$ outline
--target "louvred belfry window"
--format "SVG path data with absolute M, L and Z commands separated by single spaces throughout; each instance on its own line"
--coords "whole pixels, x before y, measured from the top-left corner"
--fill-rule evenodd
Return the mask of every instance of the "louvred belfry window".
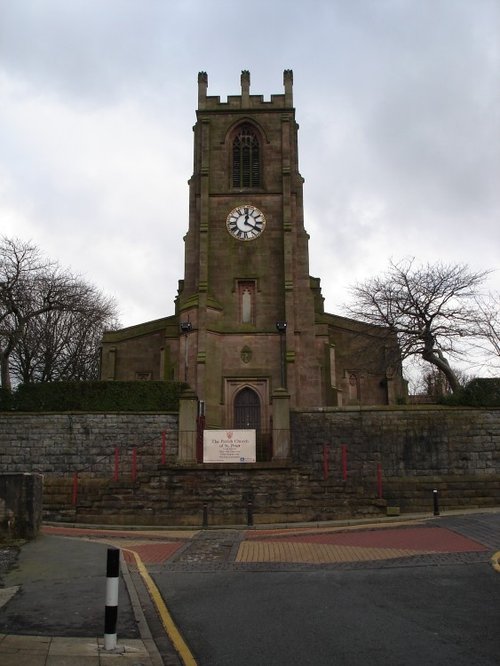
M 248 124 L 244 124 L 239 129 L 233 141 L 233 167 L 232 171 L 233 181 L 233 187 L 242 188 L 260 187 L 260 147 L 258 138 L 255 131 L 252 126 Z

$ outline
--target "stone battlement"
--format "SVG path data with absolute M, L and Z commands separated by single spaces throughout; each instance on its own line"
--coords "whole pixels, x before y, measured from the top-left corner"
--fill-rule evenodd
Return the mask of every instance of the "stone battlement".
M 208 82 L 208 76 L 206 72 L 200 72 L 198 75 L 198 111 L 223 111 L 243 109 L 249 109 L 253 110 L 262 109 L 268 110 L 273 107 L 279 110 L 293 107 L 293 95 L 292 91 L 293 83 L 293 74 L 292 70 L 284 70 L 283 79 L 285 90 L 284 94 L 272 94 L 270 101 L 265 101 L 263 95 L 251 95 L 249 91 L 250 87 L 250 73 L 245 69 L 241 74 L 241 95 L 229 95 L 226 102 L 221 102 L 220 96 L 207 96 Z

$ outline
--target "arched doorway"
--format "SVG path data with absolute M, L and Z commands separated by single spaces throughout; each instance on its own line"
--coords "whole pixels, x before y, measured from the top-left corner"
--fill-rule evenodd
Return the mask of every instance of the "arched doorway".
M 259 433 L 261 424 L 260 407 L 260 399 L 257 393 L 249 387 L 245 387 L 236 394 L 234 401 L 234 429 L 254 429 Z
M 248 386 L 243 388 L 235 395 L 233 405 L 233 427 L 236 429 L 252 429 L 256 431 L 256 455 L 257 461 L 265 461 L 270 459 L 270 442 L 269 433 L 262 431 L 261 422 L 261 400 L 259 394 L 254 390 Z

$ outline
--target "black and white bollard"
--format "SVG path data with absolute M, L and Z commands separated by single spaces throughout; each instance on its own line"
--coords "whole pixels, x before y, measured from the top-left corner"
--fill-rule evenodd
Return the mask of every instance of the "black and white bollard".
M 119 575 L 120 571 L 120 550 L 117 548 L 108 548 L 107 553 L 107 560 L 105 613 L 104 646 L 104 650 L 115 650 L 117 646 L 117 626 L 118 604 Z
M 247 499 L 247 526 L 253 526 L 253 504 L 251 499 Z
M 435 516 L 439 516 L 440 515 L 439 502 L 439 494 L 437 489 L 433 489 L 433 512 Z
M 203 521 L 202 525 L 204 528 L 208 527 L 208 504 L 209 503 L 205 502 L 203 504 Z

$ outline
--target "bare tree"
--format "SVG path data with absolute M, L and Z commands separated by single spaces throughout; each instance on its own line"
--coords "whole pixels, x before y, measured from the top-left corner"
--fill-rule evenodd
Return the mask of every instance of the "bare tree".
M 459 378 L 447 358 L 457 358 L 461 352 L 460 340 L 474 335 L 474 323 L 477 318 L 478 309 L 474 299 L 490 271 L 474 272 L 465 264 L 448 265 L 440 263 L 415 266 L 413 258 L 396 263 L 391 262 L 389 269 L 385 275 L 352 286 L 353 304 L 346 307 L 351 316 L 374 325 L 388 327 L 398 338 L 403 359 L 413 356 L 419 356 L 442 372 L 454 393 L 460 387 Z
M 478 315 L 475 322 L 476 347 L 486 361 L 496 368 L 500 368 L 500 292 L 489 293 L 487 297 L 477 299 Z
M 48 330 L 52 329 L 52 337 L 63 330 L 64 321 L 68 322 L 71 317 L 89 321 L 89 313 L 96 310 L 102 311 L 104 304 L 108 319 L 105 323 L 114 317 L 114 306 L 99 295 L 96 289 L 79 278 L 61 269 L 58 263 L 43 258 L 38 248 L 30 243 L 19 240 L 2 237 L 0 241 L 0 378 L 2 388 L 11 390 L 11 376 L 10 367 L 11 359 L 17 352 L 16 375 L 21 371 L 21 377 L 25 377 L 25 373 L 21 369 L 21 353 L 24 348 L 24 358 L 22 362 L 26 368 L 33 365 L 34 360 L 41 352 L 56 354 L 57 350 L 53 342 L 49 344 L 47 338 Z M 59 319 L 60 328 L 49 325 L 50 315 L 54 315 L 52 322 L 57 321 L 56 312 L 66 316 Z M 67 338 L 71 333 L 64 328 L 64 334 Z M 27 344 L 31 339 L 31 349 L 27 351 Z
M 116 328 L 114 304 L 96 291 L 94 298 L 83 304 L 81 312 L 49 311 L 29 321 L 19 342 L 11 357 L 11 376 L 21 383 L 58 381 L 72 381 L 98 379 L 100 360 L 100 344 L 104 330 Z

